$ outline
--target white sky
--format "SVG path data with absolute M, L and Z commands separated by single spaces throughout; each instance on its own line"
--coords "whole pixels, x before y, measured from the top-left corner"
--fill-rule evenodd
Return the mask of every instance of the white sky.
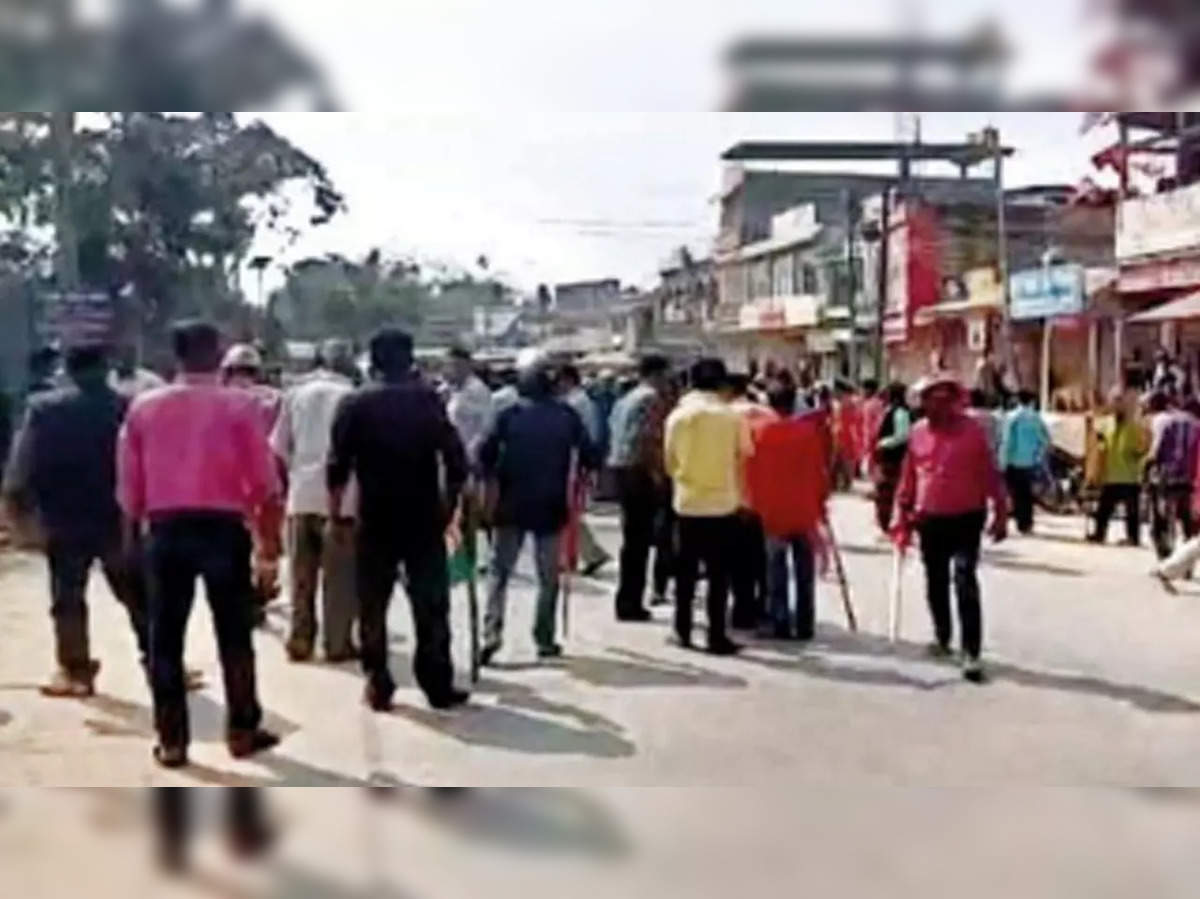
M 682 242 L 704 251 L 714 235 L 720 151 L 743 139 L 891 139 L 895 134 L 892 113 L 719 114 L 705 111 L 721 103 L 717 52 L 732 35 L 750 32 L 828 33 L 908 31 L 960 35 L 991 12 L 1020 50 L 1008 84 L 1013 91 L 1075 88 L 1082 65 L 1081 16 L 1074 0 L 855 0 L 846 3 L 746 0 L 736 3 L 621 0 L 569 5 L 541 0 L 407 0 L 403 3 L 351 0 L 326 5 L 247 0 L 242 6 L 270 10 L 298 44 L 321 56 L 342 105 L 359 112 L 330 114 L 272 113 L 262 118 L 324 162 L 349 200 L 349 214 L 310 234 L 282 260 L 329 250 L 359 254 L 373 246 L 469 264 L 481 253 L 521 285 L 612 275 L 636 284 L 652 283 L 658 262 Z M 1077 181 L 1089 172 L 1088 158 L 1110 134 L 1078 135 L 1080 115 L 1003 113 L 992 118 L 1019 152 L 1009 167 L 1009 183 Z M 925 140 L 958 140 L 990 121 L 983 113 L 926 114 Z

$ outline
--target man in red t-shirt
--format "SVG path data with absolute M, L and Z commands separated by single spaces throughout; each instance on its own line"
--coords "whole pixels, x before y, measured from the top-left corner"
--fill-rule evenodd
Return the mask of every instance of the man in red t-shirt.
M 911 430 L 896 499 L 895 535 L 900 545 L 907 546 L 913 533 L 918 534 L 927 583 L 927 596 L 937 641 L 929 647 L 934 657 L 950 657 L 953 628 L 949 590 L 953 579 L 962 633 L 963 675 L 968 680 L 979 684 L 986 678 L 980 661 L 983 635 L 980 589 L 976 572 L 989 503 L 995 514 L 988 532 L 997 543 L 1007 536 L 1008 497 L 990 439 L 981 426 L 963 412 L 964 391 L 952 377 L 941 373 L 930 378 L 918 388 L 926 418 Z
M 753 450 L 746 467 L 747 492 L 751 507 L 761 519 L 766 538 L 768 626 L 775 638 L 809 640 L 815 635 L 815 554 L 829 490 L 828 446 L 822 422 L 818 416 L 794 417 L 796 389 L 788 383 L 777 382 L 768 389 L 769 405 L 775 414 L 770 419 L 761 419 L 752 426 Z M 791 552 L 796 590 L 794 625 L 788 599 L 788 557 Z

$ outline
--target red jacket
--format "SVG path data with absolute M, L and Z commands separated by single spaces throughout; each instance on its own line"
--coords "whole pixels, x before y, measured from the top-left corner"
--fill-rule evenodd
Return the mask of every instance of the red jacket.
M 825 515 L 825 505 L 829 492 L 829 461 L 826 434 L 819 417 L 784 418 L 776 417 L 756 422 L 752 428 L 753 449 L 747 464 L 747 486 L 751 508 L 758 514 L 768 535 L 779 537 L 806 535 L 815 532 Z

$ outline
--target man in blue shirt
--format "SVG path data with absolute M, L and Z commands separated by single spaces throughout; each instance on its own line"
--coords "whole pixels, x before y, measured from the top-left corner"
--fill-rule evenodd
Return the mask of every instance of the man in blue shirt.
M 1033 484 L 1038 471 L 1043 464 L 1050 442 L 1048 430 L 1035 406 L 1035 396 L 1030 390 L 1022 390 L 1018 395 L 1018 406 L 1007 414 L 1004 427 L 1001 456 L 1018 530 L 1023 534 L 1029 534 L 1033 531 L 1034 513 Z

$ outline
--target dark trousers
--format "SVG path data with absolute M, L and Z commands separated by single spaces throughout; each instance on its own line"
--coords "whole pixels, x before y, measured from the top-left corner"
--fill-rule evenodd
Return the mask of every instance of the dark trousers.
M 252 639 L 253 607 L 249 591 L 251 538 L 240 516 L 217 513 L 178 513 L 152 521 L 146 550 L 149 579 L 150 669 L 156 724 L 161 744 L 166 747 L 186 747 L 190 739 L 183 661 L 186 629 L 194 599 L 196 579 L 202 579 L 212 615 L 221 660 L 227 708 L 227 730 L 231 734 L 256 730 L 261 722 Z
M 424 533 L 402 532 L 385 524 L 363 523 L 357 535 L 356 557 L 362 668 L 377 697 L 390 697 L 396 688 L 388 666 L 387 612 L 402 564 L 416 635 L 414 673 L 419 686 L 430 699 L 437 700 L 447 696 L 453 688 L 453 672 L 449 618 L 449 577 L 444 534 L 433 527 Z
M 979 658 L 982 646 L 982 617 L 977 569 L 986 512 L 981 511 L 962 515 L 930 517 L 923 520 L 918 526 L 922 558 L 926 573 L 928 602 L 938 643 L 949 648 L 954 634 L 950 602 L 951 575 L 957 600 L 963 652 L 970 658 Z
M 617 470 L 618 493 L 622 516 L 622 544 L 620 552 L 619 584 L 615 600 L 617 617 L 637 614 L 643 609 L 649 554 L 656 541 L 656 532 L 663 503 L 663 490 L 646 471 L 638 469 L 626 468 Z
M 680 515 L 678 519 L 678 549 L 675 612 L 675 630 L 682 642 L 690 644 L 693 621 L 693 604 L 699 566 L 703 561 L 708 580 L 707 610 L 708 620 L 708 642 L 711 647 L 727 640 L 726 623 L 729 583 L 729 568 L 730 548 L 735 537 L 737 524 L 735 516 L 717 517 L 694 517 Z
M 887 532 L 890 530 L 895 498 L 901 476 L 903 460 L 897 460 L 881 458 L 877 464 L 877 477 L 874 496 L 877 524 L 881 531 Z
M 761 521 L 757 516 L 749 513 L 741 513 L 736 518 L 734 545 L 727 551 L 731 554 L 730 573 L 733 598 L 732 620 L 735 627 L 742 629 L 753 629 L 759 624 L 764 614 L 766 590 L 766 552 L 765 539 Z
M 1173 535 L 1171 525 L 1172 521 L 1177 521 L 1185 539 L 1189 539 L 1195 535 L 1196 529 L 1191 509 L 1192 487 L 1187 484 L 1156 484 L 1151 487 L 1152 537 L 1158 558 L 1165 559 L 1171 555 L 1174 549 Z
M 1127 541 L 1132 544 L 1140 543 L 1140 484 L 1105 484 L 1102 488 L 1096 515 L 1093 539 L 1101 543 L 1106 541 L 1109 522 L 1118 504 L 1123 504 Z
M 1005 476 L 1012 503 L 1013 515 L 1019 532 L 1023 534 L 1032 533 L 1034 521 L 1034 497 L 1033 493 L 1034 469 L 1011 466 L 1005 470 Z
M 661 598 L 665 596 L 671 579 L 675 572 L 675 561 L 677 554 L 677 521 L 671 502 L 671 492 L 668 488 L 662 491 L 659 510 L 655 523 L 653 578 L 653 587 L 654 595 Z
M 98 561 L 112 593 L 125 608 L 130 620 L 142 664 L 147 663 L 147 636 L 148 632 L 145 583 L 139 558 L 129 558 L 124 551 L 119 532 L 101 537 L 53 535 L 47 545 L 51 598 L 51 614 L 54 624 L 57 665 L 72 675 L 83 677 L 89 676 L 91 661 L 86 593 L 91 567 Z

